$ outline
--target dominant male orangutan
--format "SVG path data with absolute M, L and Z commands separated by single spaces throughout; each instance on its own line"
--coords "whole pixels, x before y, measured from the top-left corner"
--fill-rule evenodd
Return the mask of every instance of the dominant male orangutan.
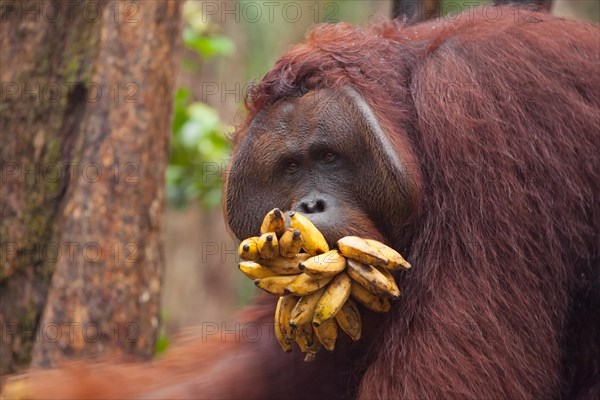
M 237 132 L 225 190 L 225 215 L 232 232 L 240 239 L 257 234 L 263 217 L 270 209 L 299 210 L 310 218 L 333 245 L 339 237 L 352 234 L 384 241 L 408 257 L 413 269 L 396 277 L 403 294 L 387 315 L 364 312 L 364 335 L 358 343 L 342 341 L 333 353 L 321 352 L 313 364 L 304 363 L 301 352 L 283 353 L 271 333 L 275 298 L 259 296 L 255 304 L 240 314 L 240 320 L 261 327 L 259 341 L 214 340 L 207 343 L 199 337 L 191 337 L 151 364 L 73 367 L 31 374 L 28 384 L 33 397 L 57 397 L 307 399 L 319 398 L 400 399 L 467 399 L 600 398 L 600 27 L 590 23 L 571 21 L 511 7 L 498 7 L 492 20 L 478 8 L 453 19 L 406 26 L 392 20 L 363 30 L 344 23 L 318 26 L 309 32 L 305 42 L 285 54 L 250 93 L 247 119 Z

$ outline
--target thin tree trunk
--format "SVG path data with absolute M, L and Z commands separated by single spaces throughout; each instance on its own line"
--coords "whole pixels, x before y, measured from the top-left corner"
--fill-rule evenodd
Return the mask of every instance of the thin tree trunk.
M 152 353 L 159 325 L 159 296 L 164 259 L 163 246 L 164 173 L 168 159 L 172 98 L 177 72 L 181 23 L 179 1 L 85 1 L 55 0 L 43 2 L 3 2 L 0 16 L 2 100 L 0 121 L 2 168 L 1 205 L 0 322 L 2 337 L 0 344 L 0 373 L 13 372 L 27 366 L 32 357 L 34 366 L 50 366 L 65 357 L 111 353 L 147 359 Z

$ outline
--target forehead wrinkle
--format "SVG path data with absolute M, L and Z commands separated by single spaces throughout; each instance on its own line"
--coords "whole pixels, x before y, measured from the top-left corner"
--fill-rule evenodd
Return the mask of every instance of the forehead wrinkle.
M 280 135 L 284 135 L 290 129 L 289 124 L 290 120 L 290 116 L 294 115 L 295 108 L 295 104 L 287 99 L 282 99 L 271 107 L 269 111 L 269 121 L 268 125 L 275 125 L 268 127 L 268 131 L 271 131 Z
M 298 158 L 304 153 L 306 144 L 306 133 L 309 129 L 303 107 L 299 105 L 297 99 L 282 99 L 266 110 L 265 118 L 253 127 L 251 134 L 252 150 L 253 165 L 257 168 L 263 168 L 269 166 L 274 166 L 286 158 Z
M 303 158 L 310 152 L 325 147 L 344 152 L 352 152 L 356 144 L 355 138 L 346 137 L 340 142 L 333 140 L 341 134 L 353 129 L 351 122 L 353 118 L 344 107 L 337 93 L 324 90 L 314 90 L 302 97 L 281 99 L 268 108 L 258 126 L 254 126 L 253 133 L 256 151 L 254 157 L 258 164 L 276 163 L 287 157 L 292 155 L 296 158 Z
M 321 138 L 323 143 L 335 151 L 348 154 L 352 154 L 365 145 L 360 141 L 361 135 L 356 132 L 355 116 L 351 115 L 344 103 L 340 101 L 338 96 L 331 96 L 327 96 L 327 101 L 321 104 L 318 120 L 317 135 Z
M 306 122 L 306 113 L 305 108 L 301 102 L 301 98 L 285 98 L 280 100 L 271 107 L 269 111 L 269 125 L 272 127 L 267 131 L 280 138 L 293 139 L 297 137 L 304 137 L 307 129 Z
M 301 115 L 302 124 L 301 122 L 302 129 L 298 131 L 303 139 L 303 144 L 306 144 L 307 146 L 326 142 L 326 138 L 323 137 L 323 133 L 320 128 L 322 124 L 323 116 L 329 105 L 328 96 L 324 96 L 318 91 L 308 93 L 300 100 L 299 105 L 302 111 L 297 114 Z

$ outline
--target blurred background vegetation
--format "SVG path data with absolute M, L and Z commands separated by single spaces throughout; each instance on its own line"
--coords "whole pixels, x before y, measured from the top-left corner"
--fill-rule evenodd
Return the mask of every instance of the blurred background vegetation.
M 174 105 L 173 132 L 170 163 L 167 173 L 167 193 L 170 209 L 167 216 L 167 265 L 163 295 L 164 332 L 167 337 L 182 327 L 205 322 L 218 323 L 227 322 L 235 308 L 250 301 L 255 287 L 237 271 L 236 244 L 224 225 L 221 208 L 221 185 L 230 149 L 228 138 L 243 115 L 244 96 L 249 82 L 258 80 L 285 50 L 302 39 L 307 29 L 315 23 L 345 21 L 364 25 L 377 16 L 389 16 L 392 2 L 383 0 L 299 1 L 263 2 L 250 1 L 206 2 L 187 0 L 184 6 L 185 27 L 182 35 L 186 49 Z M 553 11 L 557 15 L 599 21 L 600 1 L 556 0 Z M 475 1 L 442 1 L 442 12 L 456 12 Z M 167 342 L 163 337 L 158 347 L 164 347 Z

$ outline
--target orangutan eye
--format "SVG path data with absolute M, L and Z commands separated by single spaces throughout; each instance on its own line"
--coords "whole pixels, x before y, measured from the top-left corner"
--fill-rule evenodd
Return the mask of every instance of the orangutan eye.
M 322 157 L 322 161 L 326 163 L 330 163 L 334 161 L 336 159 L 336 155 L 334 152 L 328 151 L 329 152 L 325 152 Z
M 293 173 L 299 170 L 299 163 L 295 161 L 288 161 L 286 165 L 286 169 L 287 173 Z

